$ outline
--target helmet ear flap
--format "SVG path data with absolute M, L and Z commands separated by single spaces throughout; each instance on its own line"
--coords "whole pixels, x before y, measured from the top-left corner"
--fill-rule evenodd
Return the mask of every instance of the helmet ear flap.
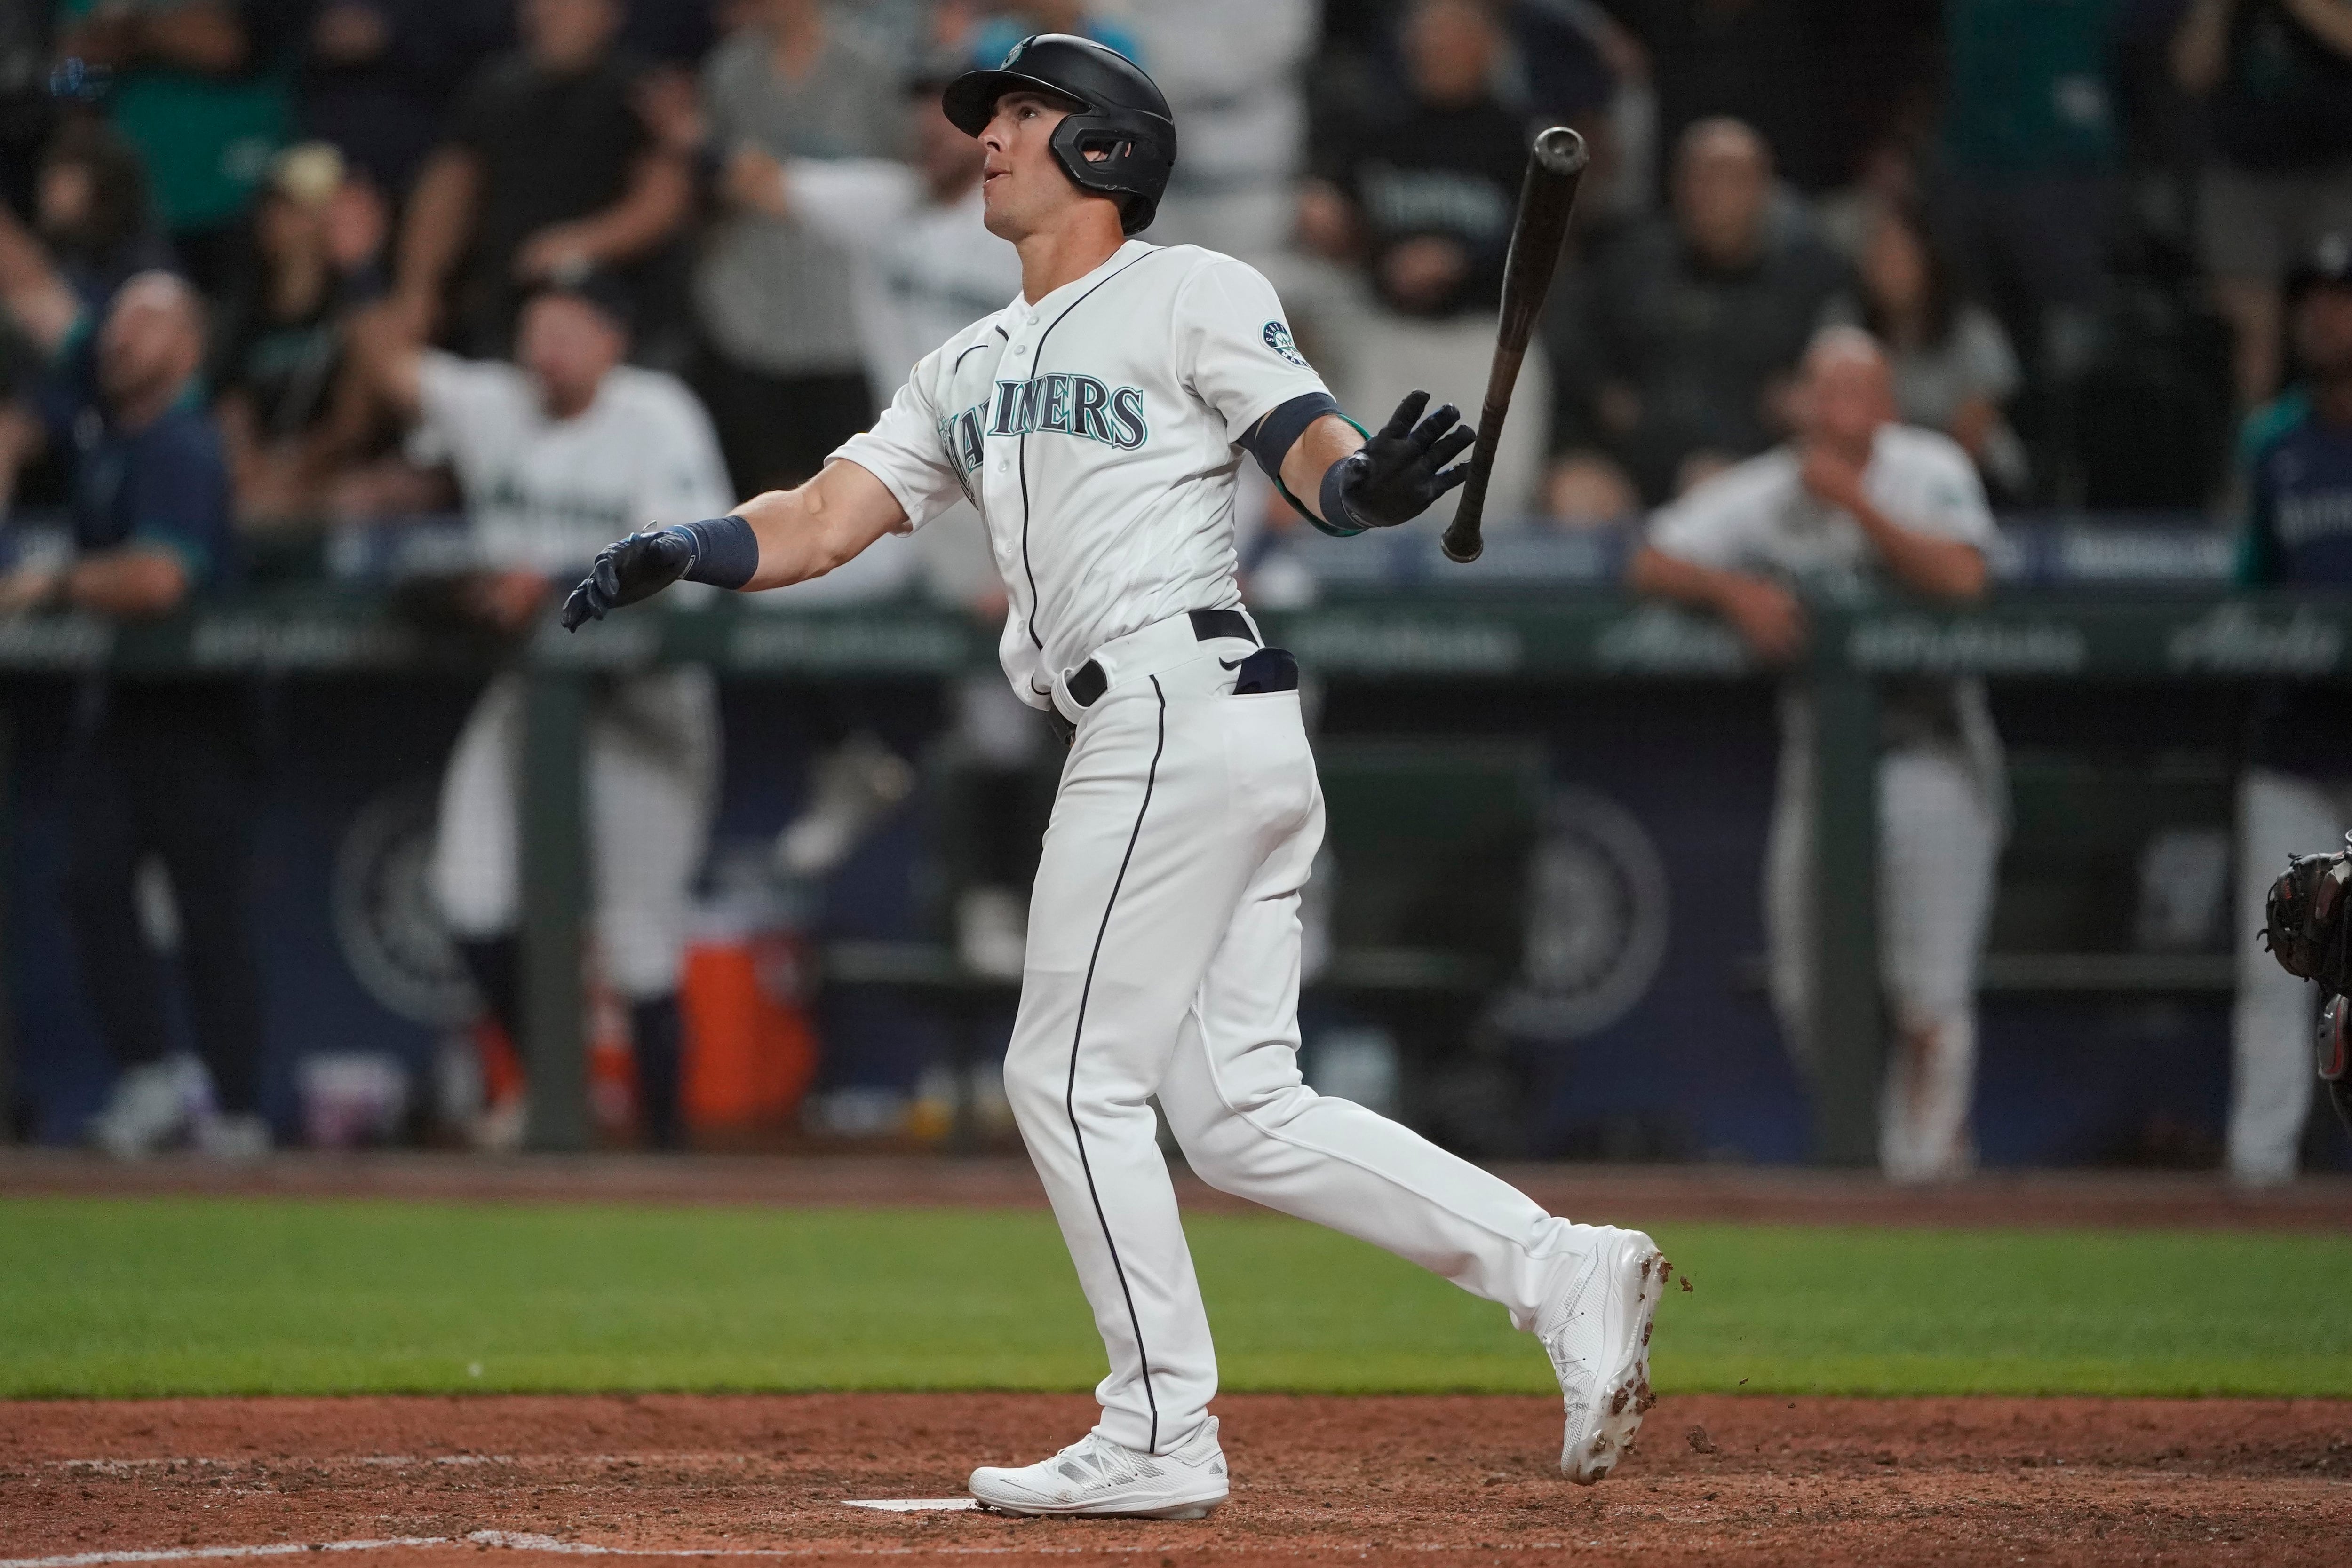
M 1073 111 L 1055 127 L 1049 144 L 1067 176 L 1082 189 L 1119 199 L 1124 234 L 1131 235 L 1149 226 L 1156 214 L 1159 184 L 1164 183 L 1164 170 L 1172 161 L 1172 149 L 1161 151 L 1152 127 L 1136 124 L 1130 118 Z M 1156 168 L 1162 177 L 1151 178 Z

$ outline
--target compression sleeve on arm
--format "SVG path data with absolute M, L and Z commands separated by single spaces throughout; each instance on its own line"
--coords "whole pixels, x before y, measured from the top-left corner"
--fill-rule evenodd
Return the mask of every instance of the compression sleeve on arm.
M 755 576 L 761 557 L 758 538 L 746 519 L 731 513 L 722 517 L 674 526 L 670 531 L 685 537 L 693 550 L 693 558 L 683 575 L 686 580 L 732 590 L 740 589 Z
M 1319 517 L 1289 491 L 1280 474 L 1284 460 L 1307 429 L 1325 414 L 1336 415 L 1365 436 L 1363 427 L 1349 417 L 1328 392 L 1316 392 L 1290 399 L 1265 414 L 1241 439 L 1241 444 L 1254 455 L 1285 500 L 1316 529 L 1334 537 L 1351 537 L 1365 530 L 1341 506 L 1337 510 L 1335 482 L 1345 463 L 1334 463 L 1327 472 L 1321 494 L 1325 514 Z
M 1292 398 L 1265 413 L 1241 439 L 1241 444 L 1254 456 L 1269 477 L 1280 482 L 1282 464 L 1294 445 L 1307 428 L 1325 414 L 1345 414 L 1330 393 L 1319 391 Z

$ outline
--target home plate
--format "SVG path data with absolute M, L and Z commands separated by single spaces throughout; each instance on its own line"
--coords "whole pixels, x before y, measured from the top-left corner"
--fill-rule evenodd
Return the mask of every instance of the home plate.
M 968 1496 L 960 1498 L 878 1500 L 844 1500 L 845 1506 L 896 1512 L 971 1511 L 977 1507 L 976 1500 Z

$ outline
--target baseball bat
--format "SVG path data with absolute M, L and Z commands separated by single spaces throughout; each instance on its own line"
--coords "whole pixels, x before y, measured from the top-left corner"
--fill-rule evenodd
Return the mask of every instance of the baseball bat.
M 1505 265 L 1498 336 L 1466 479 L 1454 517 L 1442 538 L 1445 555 L 1460 564 L 1475 561 L 1482 552 L 1483 509 L 1500 435 L 1527 348 L 1556 272 L 1575 201 L 1591 156 L 1583 139 L 1571 128 L 1552 126 L 1534 138 Z

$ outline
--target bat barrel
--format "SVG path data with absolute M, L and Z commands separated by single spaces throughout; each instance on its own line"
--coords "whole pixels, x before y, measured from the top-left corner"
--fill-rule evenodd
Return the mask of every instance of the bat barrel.
M 1590 149 L 1583 138 L 1572 129 L 1556 125 L 1542 131 L 1536 138 L 1531 150 L 1531 161 L 1542 166 L 1546 172 L 1557 178 L 1570 178 L 1582 173 L 1590 163 Z
M 1558 266 L 1579 185 L 1590 161 L 1590 149 L 1573 129 L 1554 126 L 1538 134 L 1531 147 L 1505 268 L 1497 342 L 1468 472 L 1454 515 L 1442 540 L 1445 555 L 1458 563 L 1473 562 L 1482 552 L 1483 510 L 1502 429 L 1525 352 Z

